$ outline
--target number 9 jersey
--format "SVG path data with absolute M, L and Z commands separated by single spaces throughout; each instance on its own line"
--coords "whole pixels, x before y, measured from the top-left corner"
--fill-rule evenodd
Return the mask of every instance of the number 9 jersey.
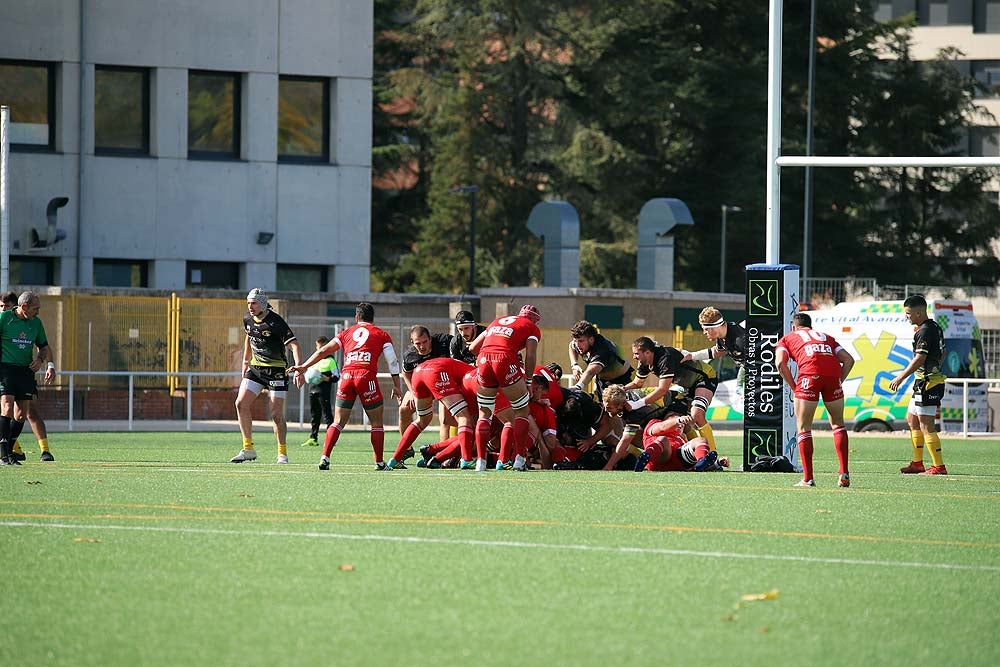
M 368 370 L 377 373 L 379 358 L 387 344 L 391 349 L 392 343 L 391 336 L 384 330 L 368 322 L 361 322 L 337 334 L 343 353 L 343 370 Z

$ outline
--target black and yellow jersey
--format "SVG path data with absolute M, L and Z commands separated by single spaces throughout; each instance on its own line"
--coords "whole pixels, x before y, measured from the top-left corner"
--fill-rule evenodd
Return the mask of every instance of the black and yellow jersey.
M 252 355 L 250 364 L 254 366 L 271 367 L 287 367 L 285 347 L 297 338 L 282 317 L 277 314 L 269 308 L 263 318 L 258 319 L 248 312 L 244 316 L 244 329 L 249 339 Z
M 924 383 L 925 388 L 930 388 L 944 383 L 945 377 L 941 370 L 941 365 L 944 355 L 944 332 L 934 319 L 928 319 L 919 325 L 914 335 L 913 346 L 914 355 L 921 354 L 925 355 L 924 362 L 915 370 L 915 379 Z

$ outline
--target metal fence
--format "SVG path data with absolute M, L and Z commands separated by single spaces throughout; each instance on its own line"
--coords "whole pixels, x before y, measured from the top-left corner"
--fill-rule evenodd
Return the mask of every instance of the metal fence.
M 981 332 L 986 373 L 986 377 L 993 378 L 1000 378 L 1000 330 L 982 330 Z
M 880 300 L 880 289 L 876 279 L 847 277 L 848 278 L 805 278 L 800 281 L 800 292 L 804 303 L 808 304 L 809 309 L 829 308 L 841 302 L 865 299 Z

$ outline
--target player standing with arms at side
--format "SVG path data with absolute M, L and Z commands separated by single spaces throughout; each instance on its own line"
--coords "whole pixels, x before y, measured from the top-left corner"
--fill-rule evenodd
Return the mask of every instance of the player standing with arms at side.
M 35 375 L 44 362 L 47 366 L 44 381 L 49 384 L 56 376 L 43 324 L 37 316 L 40 309 L 40 298 L 32 292 L 24 292 L 18 297 L 17 308 L 0 313 L 0 414 L 0 465 L 21 465 L 20 460 L 13 455 L 11 433 L 15 410 L 22 415 L 28 416 L 42 452 L 41 461 L 54 461 L 48 449 L 47 434 L 44 422 L 35 415 L 33 401 L 37 395 Z M 35 347 L 39 353 L 34 356 Z
M 528 390 L 530 379 L 526 378 L 524 368 L 534 369 L 536 364 L 537 347 L 542 335 L 537 325 L 540 319 L 540 312 L 535 306 L 528 304 L 522 307 L 517 316 L 507 316 L 495 319 L 469 348 L 478 354 L 477 369 L 479 417 L 476 428 L 477 461 L 475 470 L 482 471 L 486 468 L 487 447 L 492 429 L 492 420 L 497 394 L 500 390 L 510 402 L 514 412 L 513 435 L 517 455 L 513 463 L 513 469 L 525 471 L 525 459 L 522 453 L 527 451 L 529 438 L 529 410 L 530 394 Z M 524 349 L 524 365 L 517 355 Z M 498 461 L 497 468 L 501 469 L 504 461 Z
M 288 387 L 286 348 L 291 349 L 295 363 L 300 360 L 300 346 L 295 336 L 283 318 L 273 311 L 269 306 L 266 293 L 260 288 L 252 288 L 247 296 L 247 312 L 242 319 L 246 335 L 243 364 L 243 376 L 236 402 L 236 409 L 244 447 L 230 462 L 235 463 L 256 460 L 257 456 L 252 439 L 253 424 L 252 407 L 262 390 L 266 388 L 269 394 L 269 408 L 278 450 L 277 464 L 287 464 L 287 424 L 284 413 L 284 405 Z M 305 383 L 301 376 L 296 376 L 295 383 L 300 387 Z
M 844 395 L 842 385 L 856 361 L 833 337 L 812 329 L 810 315 L 798 312 L 792 319 L 792 331 L 779 340 L 775 348 L 776 364 L 783 380 L 794 388 L 794 405 L 798 434 L 797 439 L 803 471 L 803 478 L 796 486 L 815 487 L 812 463 L 813 450 L 812 427 L 815 412 L 821 396 L 833 430 L 834 444 L 839 465 L 838 487 L 850 487 L 848 464 L 848 436 L 844 419 Z M 797 364 L 797 379 L 793 378 L 789 365 L 789 358 Z
M 913 338 L 913 359 L 888 385 L 895 392 L 909 375 L 914 374 L 913 392 L 907 411 L 907 422 L 910 432 L 913 455 L 911 462 L 899 471 L 904 474 L 948 475 L 943 459 L 940 441 L 935 422 L 945 390 L 945 377 L 940 367 L 944 356 L 944 335 L 940 326 L 927 316 L 927 303 L 923 295 L 912 295 L 903 300 L 904 312 L 909 322 L 917 327 Z M 933 464 L 926 470 L 923 463 L 923 451 L 926 445 Z
M 384 449 L 383 395 L 377 378 L 379 357 L 384 355 L 394 384 L 391 395 L 397 402 L 402 399 L 399 362 L 395 354 L 391 337 L 389 333 L 373 324 L 375 312 L 374 305 L 362 301 L 356 308 L 355 325 L 343 331 L 313 354 L 299 366 L 292 367 L 289 371 L 302 372 L 322 358 L 329 356 L 342 348 L 344 364 L 337 393 L 334 424 L 327 430 L 323 452 L 318 468 L 327 471 L 330 466 L 330 455 L 350 417 L 356 399 L 360 397 L 362 406 L 366 413 L 370 424 L 370 437 L 377 470 L 385 470 Z
M 30 406 L 33 414 L 25 415 L 15 401 L 15 406 L 10 436 L 11 450 L 10 458 L 16 461 L 26 461 L 26 456 L 17 441 L 23 430 L 26 417 L 28 422 L 33 424 L 33 430 L 37 432 L 39 427 L 35 423 L 41 419 L 37 415 L 37 409 L 33 400 Z M 11 290 L 0 295 L 0 312 L 18 308 L 18 294 Z M 46 439 L 46 446 L 41 452 L 41 459 L 44 462 L 55 460 L 48 448 Z M 43 421 L 40 428 L 45 429 Z M 52 358 L 50 348 L 50 359 Z

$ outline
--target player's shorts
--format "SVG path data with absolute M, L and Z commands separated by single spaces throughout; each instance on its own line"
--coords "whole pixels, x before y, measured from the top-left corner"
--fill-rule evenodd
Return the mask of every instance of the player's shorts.
M 664 451 L 664 455 L 656 459 L 652 459 L 647 463 L 646 470 L 658 472 L 683 470 L 683 462 L 680 457 L 673 452 L 679 450 L 687 441 L 683 435 L 675 430 L 665 435 L 654 435 L 648 432 L 651 425 L 659 422 L 650 422 L 643 431 L 642 440 L 644 449 L 654 444 L 660 443 Z
M 935 416 L 940 406 L 945 393 L 945 383 L 938 384 L 928 389 L 925 380 L 914 380 L 913 387 L 913 391 L 908 408 L 908 412 L 920 416 Z
M 431 398 L 441 400 L 447 397 L 455 396 L 462 397 L 463 395 L 461 384 L 462 378 L 452 378 L 449 374 L 444 374 L 446 379 L 442 379 L 441 374 L 436 371 L 430 372 L 421 372 L 419 368 L 413 375 L 411 382 L 414 397 L 418 399 L 427 399 Z
M 283 367 L 259 366 L 250 365 L 244 373 L 242 385 L 257 396 L 264 389 L 268 390 L 272 398 L 285 398 L 288 388 L 287 368 Z
M 718 388 L 719 380 L 718 378 L 710 378 L 704 377 L 696 383 L 693 388 L 692 393 L 696 390 L 702 388 L 709 390 L 714 394 Z
M 336 401 L 337 407 L 351 410 L 356 399 L 360 397 L 362 406 L 366 411 L 380 407 L 383 403 L 383 395 L 381 391 L 376 372 L 371 370 L 363 369 L 351 369 L 342 372 L 337 392 Z
M 482 353 L 477 360 L 477 377 L 479 385 L 490 388 L 505 387 L 515 384 L 520 380 L 524 379 L 524 372 L 520 361 L 516 355 L 500 352 Z
M 12 395 L 16 401 L 37 399 L 37 384 L 35 378 L 35 374 L 28 366 L 0 363 L 0 395 Z
M 840 376 L 804 375 L 799 375 L 794 392 L 795 398 L 811 402 L 819 402 L 821 396 L 826 403 L 845 398 Z

